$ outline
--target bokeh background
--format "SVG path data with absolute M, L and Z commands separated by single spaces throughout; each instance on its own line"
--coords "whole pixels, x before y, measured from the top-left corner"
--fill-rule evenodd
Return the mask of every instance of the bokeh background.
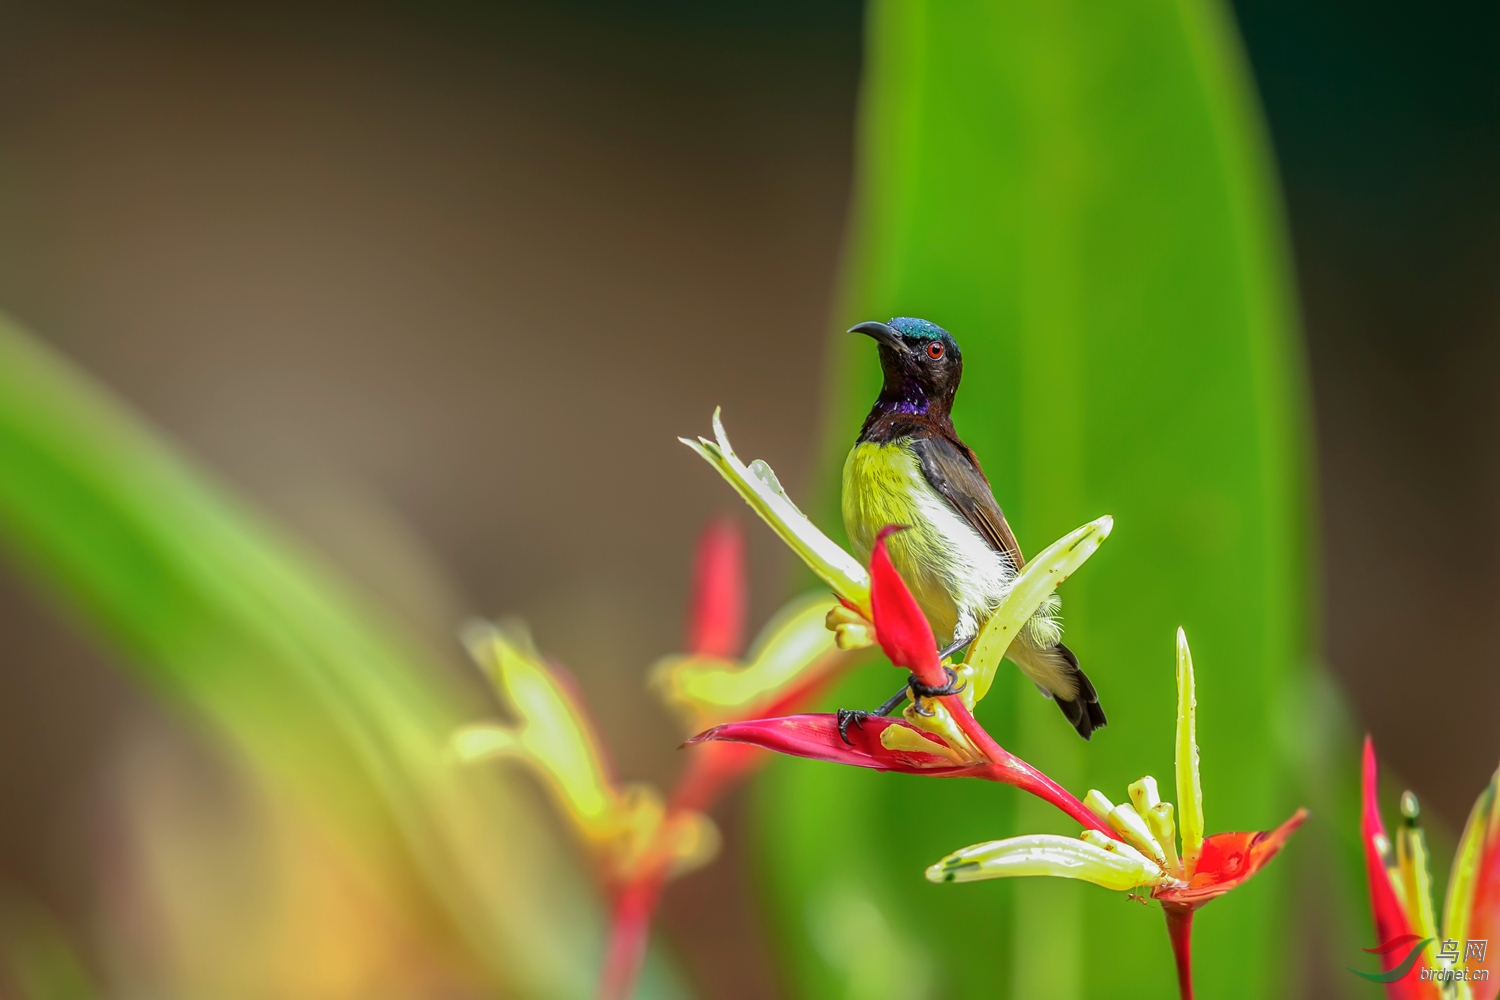
M 640 685 L 645 666 L 678 644 L 693 534 L 733 499 L 676 441 L 722 404 L 742 451 L 770 460 L 794 496 L 817 492 L 826 362 L 851 196 L 863 23 L 860 3 L 577 3 L 539 4 L 6 4 L 0 44 L 0 305 L 400 614 L 465 672 L 452 632 L 467 616 L 518 613 L 579 677 L 626 774 L 666 782 L 678 765 L 670 721 Z M 1500 548 L 1483 528 L 1500 502 L 1500 460 L 1492 444 L 1497 366 L 1497 14 L 1477 4 L 1405 8 L 1245 0 L 1234 7 L 1272 136 L 1295 258 L 1315 430 L 1318 644 L 1358 727 L 1375 733 L 1388 766 L 1411 780 L 1438 821 L 1457 827 L 1500 754 L 1489 711 L 1500 698 Z M 134 884 L 152 839 L 139 833 L 143 797 L 182 817 L 216 912 L 263 910 L 267 881 L 252 864 L 320 867 L 296 832 L 270 834 L 255 792 L 214 734 L 122 673 L 107 651 L 9 569 L 0 567 L 0 795 L 0 875 L 14 923 L 50 927 L 96 981 L 150 985 L 180 966 Z M 474 972 L 421 924 L 387 917 L 333 877 L 290 906 L 322 916 L 270 947 L 300 995 L 472 995 Z M 690 982 L 705 997 L 783 996 L 788 988 L 765 931 L 736 801 L 727 811 L 728 857 L 669 893 L 663 925 Z M 749 531 L 757 620 L 783 597 L 793 569 L 767 531 Z

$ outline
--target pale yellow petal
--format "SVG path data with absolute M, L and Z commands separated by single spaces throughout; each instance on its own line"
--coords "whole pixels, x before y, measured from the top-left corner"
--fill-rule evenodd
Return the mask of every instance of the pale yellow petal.
M 873 626 L 863 615 L 840 604 L 835 604 L 829 611 L 825 618 L 825 628 L 835 634 L 835 642 L 839 649 L 850 651 L 869 647 L 875 643 L 875 635 Z
M 1161 801 L 1157 782 L 1154 777 L 1148 775 L 1131 784 L 1128 788 L 1129 797 L 1137 812 L 1143 817 L 1157 804 Z
M 1480 860 L 1485 844 L 1495 827 L 1500 809 L 1500 769 L 1495 774 L 1472 808 L 1459 842 L 1452 866 L 1444 909 L 1443 932 L 1446 937 L 1459 940 L 1467 940 Z
M 870 608 L 870 577 L 864 566 L 820 531 L 789 499 L 769 466 L 757 459 L 747 467 L 734 453 L 721 422 L 720 411 L 716 408 L 713 419 L 715 439 L 679 439 L 696 451 L 717 470 L 761 517 L 832 590 L 867 613 Z
M 462 727 L 453 733 L 450 739 L 450 751 L 457 762 L 468 763 L 516 754 L 522 751 L 522 745 L 515 730 L 511 727 L 495 724 L 476 724 Z
M 945 744 L 940 745 L 935 743 L 909 728 L 893 724 L 881 731 L 880 742 L 885 749 L 903 752 L 920 752 L 939 755 L 947 758 L 957 764 L 965 764 L 971 762 Z
M 674 814 L 666 840 L 666 847 L 672 858 L 670 873 L 673 877 L 679 876 L 706 866 L 716 858 L 722 846 L 722 837 L 717 826 L 707 815 L 694 811 L 685 811 Z
M 1130 803 L 1121 803 L 1111 810 L 1107 821 L 1111 827 L 1133 846 L 1153 859 L 1156 864 L 1164 866 L 1166 862 L 1166 857 L 1163 847 L 1158 843 L 1144 820 Z
M 903 718 L 914 727 L 935 734 L 955 752 L 960 762 L 967 764 L 981 762 L 986 759 L 963 732 L 941 701 L 937 699 L 923 699 L 919 708 L 918 703 L 909 704 L 903 712 Z
M 1414 932 L 1423 937 L 1438 937 L 1434 906 L 1429 854 L 1424 833 L 1418 822 L 1420 809 L 1416 796 L 1407 790 L 1401 798 L 1402 821 L 1396 836 L 1397 867 Z
M 467 637 L 470 648 L 496 688 L 497 696 L 510 707 L 519 721 L 511 728 L 515 745 L 505 752 L 525 760 L 547 783 L 558 802 L 591 839 L 612 837 L 619 824 L 618 798 L 610 782 L 600 743 L 586 712 L 568 688 L 537 657 L 523 638 L 492 626 L 472 627 Z
M 617 865 L 627 870 L 657 846 L 657 837 L 667 814 L 665 802 L 660 792 L 652 786 L 641 782 L 627 783 L 620 791 L 614 826 L 610 833 L 615 839 L 612 852 Z
M 1083 840 L 1048 834 L 1036 834 L 974 845 L 951 854 L 926 870 L 926 878 L 933 882 L 963 882 L 994 878 L 1042 875 L 1085 880 L 1109 889 L 1121 891 L 1162 884 L 1169 880 L 1160 868 L 1137 852 L 1107 849 Z
M 1114 804 L 1099 789 L 1090 789 L 1083 800 L 1085 805 L 1102 821 L 1108 822 L 1109 816 L 1114 809 Z
M 1176 636 L 1178 705 L 1175 746 L 1175 764 L 1179 825 L 1182 839 L 1181 860 L 1186 872 L 1193 872 L 1202 849 L 1205 827 L 1199 765 L 1199 753 L 1196 741 L 1196 699 L 1192 659 L 1185 633 L 1180 627 Z
M 695 732 L 745 713 L 750 707 L 773 700 L 778 693 L 812 678 L 808 671 L 831 664 L 828 659 L 835 651 L 834 637 L 824 625 L 831 608 L 843 608 L 824 594 L 809 594 L 792 600 L 775 615 L 758 636 L 744 663 L 709 657 L 667 657 L 653 668 L 650 683 L 666 702 L 678 710 Z
M 1179 875 L 1183 873 L 1183 867 L 1177 852 L 1177 840 L 1173 804 L 1169 802 L 1157 802 L 1143 817 L 1146 821 L 1158 843 L 1165 853 L 1166 867 L 1169 872 Z
M 973 666 L 975 675 L 975 699 L 980 700 L 987 694 L 999 665 L 1014 638 L 1062 582 L 1094 553 L 1112 529 L 1113 518 L 1104 516 L 1071 532 L 1049 546 L 1028 563 L 1016 578 L 1002 603 L 982 626 L 965 659 Z

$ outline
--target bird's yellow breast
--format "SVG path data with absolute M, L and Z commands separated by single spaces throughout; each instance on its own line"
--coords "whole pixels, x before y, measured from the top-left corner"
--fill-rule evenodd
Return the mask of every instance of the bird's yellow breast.
M 858 443 L 849 453 L 843 470 L 842 513 L 849 541 L 862 561 L 867 560 L 879 530 L 888 525 L 904 525 L 909 529 L 889 538 L 888 547 L 894 566 L 906 582 L 943 643 L 951 637 L 957 616 L 954 595 L 964 587 L 954 576 L 955 567 L 951 539 L 945 536 L 953 526 L 935 523 L 934 511 L 941 515 L 947 504 L 926 481 L 915 453 L 906 442 Z

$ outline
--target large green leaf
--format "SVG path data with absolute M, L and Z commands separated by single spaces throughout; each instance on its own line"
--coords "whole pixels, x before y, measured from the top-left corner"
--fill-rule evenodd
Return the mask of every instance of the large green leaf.
M 1277 726 L 1284 700 L 1304 686 L 1308 656 L 1306 418 L 1285 247 L 1265 139 L 1229 13 L 1217 2 L 1027 0 L 1017 3 L 879 0 L 870 9 L 856 216 L 842 321 L 921 315 L 950 329 L 964 349 L 965 379 L 955 414 L 1028 553 L 1096 515 L 1116 515 L 1113 538 L 1062 590 L 1069 642 L 1099 689 L 1110 725 L 1084 745 L 1055 709 L 1009 671 L 979 713 L 1003 742 L 1079 792 L 1093 786 L 1119 801 L 1129 780 L 1153 772 L 1170 788 L 1174 628 L 1186 626 L 1198 667 L 1203 780 L 1209 831 L 1270 828 L 1288 815 L 1292 792 Z M 772 895 L 803 996 L 921 995 L 916 978 L 896 994 L 848 986 L 859 949 L 828 948 L 819 934 L 833 901 L 857 892 L 917 954 L 931 994 L 949 997 L 1171 996 L 1176 987 L 1161 913 L 1091 886 L 1046 879 L 931 887 L 921 869 L 952 848 L 1016 832 L 1071 829 L 1052 811 L 1006 787 L 871 774 L 801 762 L 781 762 L 762 784 L 759 807 Z M 1197 918 L 1199 993 L 1215 999 L 1275 996 L 1287 973 L 1289 863 L 1280 863 Z M 839 388 L 829 465 L 839 464 L 879 383 L 869 341 L 840 334 L 834 353 Z M 838 692 L 839 702 L 869 706 L 898 681 L 871 668 Z
M 68 607 L 124 654 L 123 661 L 229 739 L 262 778 L 289 793 L 360 857 L 398 858 L 421 878 L 462 941 L 505 993 L 545 999 L 592 996 L 603 930 L 600 915 L 565 848 L 501 769 L 455 768 L 444 752 L 452 728 L 493 710 L 462 693 L 438 654 L 415 641 L 320 563 L 193 467 L 99 388 L 0 317 L 0 541 Z M 642 995 L 681 996 L 660 963 L 652 965 Z

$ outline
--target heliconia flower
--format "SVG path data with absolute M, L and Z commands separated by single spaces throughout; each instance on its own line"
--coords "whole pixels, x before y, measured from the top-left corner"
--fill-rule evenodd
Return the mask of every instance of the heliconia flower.
M 660 793 L 648 785 L 616 783 L 594 726 L 571 683 L 560 670 L 545 664 L 524 634 L 483 623 L 470 627 L 465 638 L 471 653 L 492 684 L 499 699 L 516 717 L 514 724 L 482 723 L 461 727 L 451 738 L 451 752 L 462 762 L 501 759 L 519 762 L 533 772 L 594 853 L 608 879 L 625 880 L 642 864 L 664 864 L 673 873 L 687 872 L 711 861 L 719 847 L 719 833 L 711 820 L 697 811 L 678 809 L 668 811 Z
M 720 411 L 716 409 L 713 416 L 714 438 L 679 439 L 698 453 L 719 472 L 766 522 L 838 596 L 861 612 L 869 611 L 869 575 L 859 561 L 827 537 L 789 499 L 771 468 L 762 460 L 753 460 L 748 467 L 739 460 L 732 448 L 722 425 Z
M 842 650 L 854 650 L 866 648 L 875 643 L 873 623 L 856 608 L 845 603 L 840 598 L 840 603 L 829 611 L 825 619 L 825 627 L 835 635 L 835 644 Z
M 1079 840 L 1051 835 L 1024 836 L 974 845 L 951 854 L 928 868 L 925 876 L 932 882 L 955 882 L 1042 874 L 1084 880 L 1110 889 L 1137 892 L 1163 903 L 1178 961 L 1179 983 L 1184 998 L 1192 997 L 1189 940 L 1192 916 L 1196 908 L 1242 884 L 1271 860 L 1307 815 L 1301 809 L 1275 830 L 1256 833 L 1224 833 L 1204 838 L 1203 806 L 1196 735 L 1196 701 L 1192 660 L 1184 631 L 1177 630 L 1177 720 L 1175 729 L 1176 781 L 1179 810 L 1161 799 L 1156 780 L 1148 775 L 1128 787 L 1128 801 L 1116 805 L 1097 790 L 1091 790 L 1083 801 L 1120 839 L 1111 840 L 1096 830 L 1085 830 Z
M 664 656 L 651 670 L 649 683 L 694 732 L 733 719 L 752 717 L 780 710 L 786 704 L 803 702 L 825 684 L 848 659 L 823 623 L 834 602 L 824 594 L 806 594 L 787 603 L 770 620 L 758 636 L 743 662 L 724 657 L 697 655 Z
M 969 776 L 1011 784 L 1047 800 L 1082 824 L 1111 839 L 1118 836 L 1073 796 L 1035 768 L 1001 748 L 973 719 L 962 689 L 948 695 L 915 698 L 900 720 L 869 717 L 841 728 L 837 715 L 823 714 L 749 720 L 712 727 L 688 743 L 731 742 L 761 747 L 796 756 L 877 769 L 943 776 Z M 876 636 L 892 663 L 911 671 L 915 683 L 939 690 L 950 683 L 949 670 L 938 659 L 936 642 L 931 627 L 889 558 L 885 542 L 893 527 L 879 532 L 871 555 L 871 604 Z M 1035 579 L 1057 581 L 1067 574 L 1051 574 L 1040 560 Z M 1023 591 L 1025 600 L 1043 600 L 1051 592 L 1044 587 Z
M 1419 824 L 1419 802 L 1409 790 L 1401 798 L 1402 823 L 1394 840 L 1388 835 L 1379 811 L 1377 761 L 1372 739 L 1366 738 L 1363 756 L 1362 832 L 1377 944 L 1367 951 L 1380 955 L 1383 973 L 1369 974 L 1350 968 L 1357 974 L 1385 985 L 1392 1000 L 1492 1000 L 1500 994 L 1500 980 L 1465 978 L 1477 962 L 1485 961 L 1488 942 L 1500 934 L 1500 770 L 1495 774 L 1472 808 L 1455 853 L 1439 929 L 1434 903 L 1426 838 Z M 1485 942 L 1477 956 L 1469 954 L 1469 942 Z

